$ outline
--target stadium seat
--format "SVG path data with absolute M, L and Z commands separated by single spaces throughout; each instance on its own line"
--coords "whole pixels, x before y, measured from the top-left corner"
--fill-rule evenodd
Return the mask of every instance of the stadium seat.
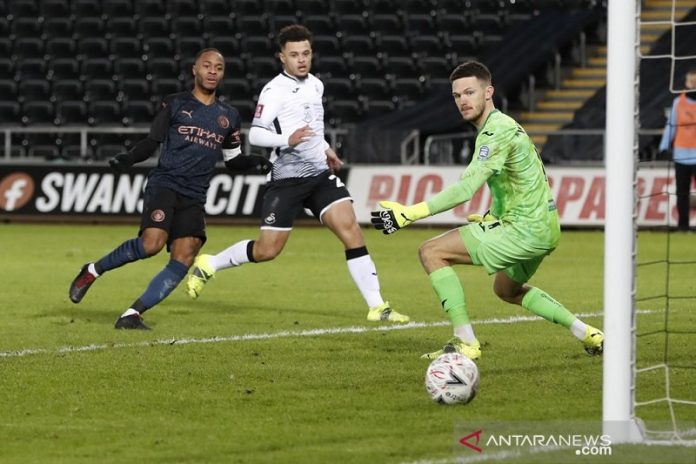
M 334 56 L 321 56 L 315 60 L 314 67 L 312 68 L 313 72 L 319 74 L 323 77 L 346 77 L 348 74 L 345 58 Z
M 139 0 L 133 3 L 136 8 L 136 12 L 142 17 L 163 17 L 166 13 L 166 9 L 163 0 Z
M 68 0 L 42 0 L 40 7 L 40 15 L 46 18 L 68 17 L 70 14 L 70 9 Z
M 51 95 L 49 82 L 45 79 L 22 79 L 19 83 L 19 94 L 24 102 L 35 101 L 45 101 L 49 100 Z
M 338 29 L 348 36 L 355 35 L 369 35 L 372 31 L 365 17 L 361 14 L 344 14 L 336 18 Z
M 220 89 L 220 93 L 229 99 L 241 99 L 250 96 L 251 88 L 247 79 L 243 78 L 225 78 L 222 82 Z
M 203 20 L 203 30 L 212 38 L 233 36 L 235 31 L 235 24 L 234 19 L 229 16 L 224 16 L 222 15 L 218 16 L 206 15 Z
M 179 74 L 179 67 L 174 59 L 168 58 L 154 58 L 156 59 L 149 60 L 147 65 L 148 71 L 148 75 L 150 75 L 152 79 L 171 78 L 176 78 Z
M 165 97 L 169 95 L 181 92 L 182 88 L 182 82 L 178 79 L 155 79 L 152 83 L 152 96 L 155 101 L 161 101 Z
M 381 65 L 378 59 L 372 56 L 355 56 L 351 62 L 351 72 L 362 78 L 377 78 L 382 79 L 384 75 Z
M 421 98 L 423 94 L 423 88 L 422 83 L 419 79 L 411 78 L 396 78 L 393 82 L 393 91 L 394 95 L 401 99 L 406 98 L 410 100 L 417 100 Z
M 70 143 L 72 144 L 63 144 L 60 151 L 60 158 L 64 160 L 83 159 L 92 159 L 93 155 L 92 148 L 89 146 L 86 147 L 86 152 L 83 152 L 80 144 Z
M 440 56 L 443 52 L 443 46 L 439 38 L 433 35 L 423 35 L 419 36 L 413 37 L 411 41 L 411 46 L 413 53 L 414 53 L 421 57 L 434 56 Z
M 204 39 L 199 37 L 181 37 L 176 40 L 176 48 L 177 54 L 181 57 L 195 57 L 198 52 L 206 48 L 206 43 Z
M 320 56 L 337 56 L 341 54 L 341 47 L 338 38 L 334 36 L 316 35 L 312 43 L 312 48 L 314 53 Z
M 77 79 L 79 76 L 79 63 L 77 59 L 73 58 L 52 59 L 51 63 L 50 74 L 54 80 L 67 79 Z
M 80 72 L 82 79 L 112 79 L 114 74 L 111 60 L 107 58 L 91 58 L 83 61 L 81 65 Z
M 385 61 L 385 72 L 387 75 L 391 75 L 395 78 L 418 77 L 420 73 L 414 64 L 412 58 L 400 57 L 388 57 Z
M 210 47 L 216 48 L 222 53 L 225 58 L 229 58 L 238 56 L 240 52 L 240 46 L 239 42 L 235 37 L 231 36 L 221 36 L 223 35 L 211 38 L 209 43 Z
M 242 123 L 249 124 L 253 119 L 255 108 L 255 104 L 251 100 L 245 99 L 231 99 L 226 102 L 236 108 L 239 112 Z
M 44 79 L 47 75 L 47 62 L 43 59 L 31 58 L 29 59 L 19 60 L 17 68 L 18 74 L 20 79 Z
M 475 54 L 479 50 L 478 39 L 473 35 L 449 35 L 446 40 L 445 44 L 448 52 L 456 54 L 458 56 L 470 56 Z
M 371 16 L 370 21 L 371 29 L 381 35 L 403 35 L 403 26 L 398 15 L 394 13 L 387 14 L 375 14 Z
M 50 59 L 75 57 L 76 52 L 75 45 L 75 41 L 70 38 L 60 37 L 56 38 L 48 39 L 46 43 L 46 53 L 50 58 Z
M 139 58 L 123 58 L 115 60 L 115 64 L 114 71 L 116 75 L 120 77 L 120 79 L 143 79 L 146 77 L 145 62 Z
M 32 101 L 34 102 L 29 102 L 22 105 L 21 118 L 22 123 L 26 125 L 43 124 L 55 124 L 55 110 L 53 104 L 47 101 Z
M 123 114 L 126 118 L 125 121 L 126 125 L 147 125 L 151 124 L 154 114 L 153 107 L 150 101 L 144 101 L 129 101 L 124 103 Z
M 143 54 L 141 43 L 136 37 L 115 37 L 110 44 L 110 53 L 116 58 L 142 58 Z
M 22 58 L 42 58 L 44 53 L 44 44 L 43 39 L 27 37 L 25 38 L 20 38 L 15 40 L 12 55 Z
M 13 47 L 12 42 L 9 38 L 4 38 L 0 37 L 0 56 L 6 57 L 10 57 L 12 55 L 12 51 Z
M 295 6 L 293 3 L 293 0 L 266 0 L 265 3 L 266 10 L 273 16 L 284 15 L 295 15 L 296 11 Z
M 166 18 L 158 16 L 149 16 L 141 18 L 139 25 L 139 30 L 144 38 L 159 37 L 169 37 L 169 25 Z
M 225 76 L 228 78 L 232 78 L 245 76 L 245 74 L 247 71 L 247 67 L 245 61 L 241 58 L 233 56 L 231 57 L 225 54 Z M 279 64 L 278 67 L 279 70 Z
M 9 37 L 10 33 L 11 26 L 7 19 L 8 18 L 0 17 L 0 37 Z
M 446 59 L 440 56 L 429 56 L 419 60 L 419 64 L 423 75 L 427 76 L 428 80 L 441 78 L 448 79 L 449 76 L 453 68 Z
M 410 47 L 405 38 L 400 35 L 382 35 L 378 41 L 378 49 L 389 57 L 409 57 L 411 53 Z
M 56 113 L 59 125 L 64 125 L 83 124 L 87 123 L 87 110 L 85 102 L 81 101 L 67 100 L 69 101 L 64 101 L 57 104 L 57 109 Z
M 39 10 L 36 3 L 32 0 L 12 0 L 9 4 L 8 12 L 15 18 L 20 18 L 25 17 L 34 18 L 39 16 Z
M 324 97 L 325 97 L 331 100 L 344 100 L 353 99 L 355 96 L 355 90 L 353 82 L 351 79 L 338 77 L 339 78 L 332 78 L 324 79 Z
M 17 82 L 13 79 L 4 78 L 0 78 L 0 101 L 17 101 Z
M 168 38 L 162 37 L 152 37 L 144 40 L 144 50 L 150 59 L 157 58 L 172 58 L 174 54 L 174 46 L 173 41 Z
M 343 38 L 343 49 L 354 56 L 367 56 L 374 57 L 376 51 L 373 39 L 367 35 L 350 35 Z
M 337 15 L 341 16 L 349 14 L 356 14 L 361 15 L 366 10 L 366 6 L 364 0 L 334 0 L 333 5 L 333 13 Z
M 88 113 L 88 123 L 91 125 L 109 125 L 122 124 L 121 108 L 117 102 L 113 101 L 94 101 L 90 103 Z
M 393 14 L 400 8 L 401 4 L 400 0 L 372 0 L 368 3 L 369 7 L 370 14 Z
M 242 43 L 245 39 L 254 38 L 255 35 L 259 38 L 266 38 L 259 35 L 263 32 L 269 30 L 268 20 L 266 15 L 245 15 L 237 18 L 236 23 L 235 33 L 240 33 L 242 36 Z
M 390 100 L 374 100 L 370 99 L 367 103 L 366 111 L 369 117 L 371 117 L 392 112 L 396 110 L 396 106 L 394 102 Z
M 103 58 L 107 56 L 108 52 L 108 44 L 106 39 L 99 37 L 85 37 L 78 40 L 77 45 L 77 53 L 82 57 L 87 59 L 92 58 Z
M 70 100 L 78 100 L 84 97 L 83 83 L 76 79 L 64 79 L 54 81 L 53 84 L 52 94 L 56 101 L 59 102 Z
M 328 103 L 328 111 L 330 125 L 335 126 L 348 123 L 355 122 L 359 119 L 362 114 L 360 105 L 355 100 L 336 100 Z
M 126 147 L 122 145 L 112 144 L 105 144 L 103 145 L 98 145 L 96 148 L 95 155 L 94 155 L 97 160 L 107 160 L 113 157 L 118 154 L 126 151 Z
M 416 14 L 428 14 L 432 11 L 434 11 L 437 4 L 430 0 L 404 0 L 400 5 L 404 12 L 409 15 Z
M 430 14 L 424 13 L 410 13 L 406 18 L 406 29 L 410 35 L 431 36 L 436 36 L 439 31 L 436 27 L 434 19 Z M 418 11 L 426 11 L 424 10 L 415 10 Z
M 15 71 L 15 62 L 9 58 L 5 58 L 0 55 L 0 76 L 5 76 L 5 78 L 13 78 Z
M 59 148 L 55 145 L 30 145 L 28 151 L 27 156 L 33 159 L 41 160 L 52 161 L 56 160 L 60 158 L 60 152 Z
M 127 38 L 134 39 L 137 35 L 137 23 L 133 18 L 123 17 L 115 17 L 107 19 L 105 29 L 107 33 L 112 35 L 112 37 L 116 39 L 121 38 Z
M 202 26 L 199 20 L 196 17 L 183 16 L 172 19 L 171 24 L 171 32 L 174 33 L 177 38 L 186 37 L 197 37 L 201 35 Z
M 233 0 L 231 10 L 235 13 L 240 16 L 255 15 L 261 15 L 265 13 L 265 6 L 262 2 L 255 0 Z
M 243 37 L 241 41 L 241 51 L 247 54 L 251 57 L 267 57 L 272 56 L 275 50 L 270 40 L 266 37 L 252 36 Z
M 302 23 L 315 35 L 331 35 L 337 33 L 337 28 L 334 24 L 330 16 L 328 15 L 311 14 L 303 17 Z M 308 11 L 317 11 L 309 9 Z
M 96 17 L 101 16 L 102 12 L 101 5 L 101 1 L 97 0 L 72 0 L 72 12 L 78 17 Z
M 123 18 L 132 19 L 134 12 L 133 5 L 131 0 L 104 0 L 103 5 L 103 12 L 107 18 Z
M 48 38 L 70 38 L 72 41 L 73 20 L 69 17 L 48 17 L 44 23 L 44 32 Z
M 249 70 L 256 78 L 269 80 L 277 75 L 280 71 L 281 67 L 277 59 L 269 56 L 259 56 L 250 59 L 248 63 L 249 65 Z
M 130 78 L 120 80 L 120 91 L 123 99 L 130 100 L 147 100 L 150 96 L 150 86 L 148 81 L 143 78 Z
M 471 26 L 467 20 L 467 16 L 463 14 L 446 14 L 439 15 L 438 22 L 438 29 L 442 32 L 454 35 L 465 33 Z
M 213 16 L 227 16 L 231 13 L 229 5 L 226 0 L 205 0 L 202 2 L 201 11 L 205 17 Z
M 33 18 L 17 18 L 16 20 L 12 21 L 10 31 L 17 38 L 40 38 L 42 33 L 42 23 Z
M 21 119 L 20 112 L 20 106 L 18 102 L 14 101 L 6 101 L 0 100 L 0 124 L 15 124 L 19 123 Z
M 73 27 L 73 32 L 80 38 L 94 38 L 103 37 L 105 33 L 105 28 L 103 20 L 101 18 L 93 17 L 76 17 Z
M 198 2 L 195 0 L 169 0 L 168 5 L 168 11 L 172 16 L 177 17 L 193 17 L 198 15 Z
M 85 92 L 85 96 L 88 101 L 108 100 L 115 101 L 117 94 L 117 90 L 115 81 L 111 79 L 92 79 L 85 82 L 84 86 Z
M 298 18 L 294 15 L 275 15 L 271 17 L 271 22 L 270 29 L 274 31 L 278 31 L 285 27 L 290 25 L 299 24 Z
M 472 20 L 473 22 L 472 27 L 476 30 L 481 32 L 485 35 L 489 34 L 498 35 L 502 35 L 504 32 L 504 25 L 501 17 L 495 13 L 480 13 L 472 16 Z
M 391 97 L 391 91 L 388 86 L 386 81 L 382 78 L 364 78 L 359 80 L 358 93 L 369 100 L 378 99 L 383 99 Z

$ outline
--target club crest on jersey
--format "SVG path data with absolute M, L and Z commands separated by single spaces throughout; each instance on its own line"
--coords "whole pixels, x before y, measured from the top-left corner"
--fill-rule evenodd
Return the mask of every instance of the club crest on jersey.
M 264 106 L 265 105 L 259 104 L 256 107 L 254 115 L 254 118 L 260 118 L 262 114 Z
M 268 215 L 264 220 L 265 223 L 270 225 L 274 224 L 276 220 L 275 215 L 275 213 L 272 213 Z
M 312 121 L 313 119 L 311 105 L 307 103 L 303 104 L 303 121 L 308 123 Z
M 222 115 L 220 115 L 217 119 L 218 125 L 223 129 L 225 129 L 229 127 L 229 120 L 226 116 Z
M 484 145 L 485 146 L 481 146 L 477 157 L 479 161 L 484 161 L 488 159 L 489 153 L 489 149 L 488 147 Z
M 158 223 L 164 221 L 165 217 L 165 214 L 163 210 L 159 209 L 155 210 L 151 213 L 151 218 L 153 222 L 157 222 Z

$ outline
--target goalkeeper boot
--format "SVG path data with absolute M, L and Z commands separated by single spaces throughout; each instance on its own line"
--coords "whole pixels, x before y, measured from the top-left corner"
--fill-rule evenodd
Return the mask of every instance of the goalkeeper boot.
M 481 355 L 480 344 L 478 340 L 468 343 L 457 337 L 453 337 L 444 345 L 442 349 L 432 352 L 424 354 L 420 357 L 423 359 L 427 359 L 434 360 L 443 354 L 457 352 L 473 360 L 479 359 Z
M 91 263 L 88 263 L 83 266 L 78 274 L 72 282 L 69 289 L 69 297 L 72 302 L 77 304 L 81 301 L 91 286 L 97 278 L 94 274 L 90 273 L 88 269 Z
M 603 348 L 604 336 L 603 332 L 598 329 L 588 325 L 586 329 L 584 338 L 582 340 L 585 352 L 592 356 L 597 356 L 603 354 Z
M 187 292 L 190 297 L 194 299 L 198 298 L 204 287 L 208 281 L 214 278 L 215 273 L 210 264 L 211 255 L 202 254 L 195 259 L 192 271 L 187 280 Z
M 367 316 L 367 320 L 372 322 L 379 321 L 403 322 L 405 323 L 410 321 L 409 316 L 401 314 L 391 309 L 391 308 L 388 302 L 384 302 L 383 304 L 370 308 Z
M 114 327 L 117 329 L 125 329 L 148 330 L 152 329 L 144 323 L 141 315 L 137 313 L 136 313 L 120 317 L 115 323 Z

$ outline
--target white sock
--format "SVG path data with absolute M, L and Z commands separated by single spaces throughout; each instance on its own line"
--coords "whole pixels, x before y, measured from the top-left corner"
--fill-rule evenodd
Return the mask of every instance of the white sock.
M 372 308 L 384 304 L 384 301 L 381 295 L 379 282 L 377 274 L 376 268 L 369 254 L 354 258 L 346 261 L 351 275 L 354 281 L 366 302 L 369 308 Z
M 238 266 L 250 262 L 247 253 L 247 247 L 250 240 L 243 240 L 236 243 L 219 253 L 213 256 L 210 260 L 211 266 L 216 273 L 219 270 Z
M 121 316 L 122 317 L 126 317 L 135 314 L 140 314 L 140 313 L 132 308 L 128 308 Z
M 94 263 L 89 263 L 87 271 L 95 277 L 99 277 L 100 275 L 101 274 L 97 273 L 96 268 Z
M 467 343 L 471 343 L 477 340 L 474 334 L 472 324 L 466 324 L 461 326 L 454 328 L 454 335 L 459 338 L 463 341 Z
M 571 325 L 570 329 L 573 335 L 577 338 L 581 340 L 585 337 L 585 336 L 587 325 L 579 319 L 576 319 Z

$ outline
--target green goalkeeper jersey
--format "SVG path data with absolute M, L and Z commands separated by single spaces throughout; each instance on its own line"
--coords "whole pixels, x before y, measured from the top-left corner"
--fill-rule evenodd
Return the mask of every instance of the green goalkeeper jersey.
M 464 171 L 458 183 L 448 187 L 426 202 L 432 215 L 447 210 L 471 199 L 475 193 L 486 181 L 492 194 L 491 214 L 511 226 L 520 239 L 529 245 L 542 248 L 552 249 L 557 246 L 560 236 L 560 228 L 558 215 L 542 162 L 531 140 L 522 127 L 515 120 L 495 109 L 489 116 L 477 135 L 473 159 Z

